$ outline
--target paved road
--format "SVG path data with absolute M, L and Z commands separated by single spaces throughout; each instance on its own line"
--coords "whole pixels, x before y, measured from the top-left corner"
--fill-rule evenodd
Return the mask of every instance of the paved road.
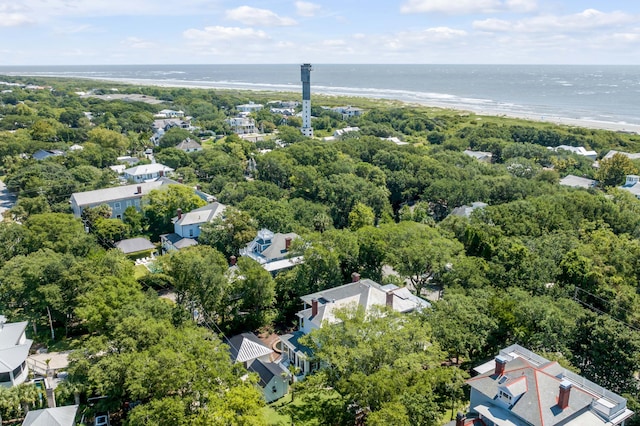
M 0 221 L 4 220 L 2 214 L 7 210 L 14 206 L 16 201 L 16 197 L 8 191 L 4 182 L 0 181 Z

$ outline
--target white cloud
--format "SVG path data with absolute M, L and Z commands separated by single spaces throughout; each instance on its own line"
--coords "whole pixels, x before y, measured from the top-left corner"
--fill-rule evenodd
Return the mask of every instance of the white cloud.
M 130 48 L 139 49 L 150 49 L 156 47 L 156 43 L 135 37 L 129 37 L 121 43 Z
M 248 40 L 254 41 L 259 40 L 265 40 L 269 38 L 264 31 L 258 31 L 251 28 L 230 27 L 216 26 L 207 26 L 203 30 L 193 29 L 189 29 L 183 32 L 183 37 L 193 44 L 202 46 L 220 42 L 229 42 L 244 43 Z
M 545 15 L 514 21 L 509 21 L 492 18 L 473 22 L 473 28 L 484 31 L 495 32 L 548 32 L 553 31 L 564 32 L 590 31 L 595 29 L 612 28 L 626 24 L 633 23 L 636 18 L 629 14 L 617 11 L 609 13 L 605 13 L 594 9 L 588 9 L 582 12 L 570 15 L 561 16 L 551 15 Z
M 401 8 L 401 13 L 421 13 L 438 12 L 450 14 L 463 14 L 484 13 L 497 11 L 503 4 L 498 0 L 408 0 Z
M 240 7 L 226 11 L 226 18 L 229 19 L 238 21 L 246 25 L 255 26 L 290 26 L 298 24 L 295 20 L 285 17 L 281 17 L 272 11 L 265 9 L 254 8 L 249 6 L 240 6 Z
M 296 1 L 295 4 L 296 10 L 298 15 L 308 17 L 312 17 L 316 15 L 316 13 L 320 11 L 321 7 L 320 5 L 313 3 L 302 1 Z
M 27 25 L 33 24 L 34 20 L 27 16 L 23 14 L 19 13 L 4 13 L 0 10 L 0 27 L 11 27 Z
M 508 10 L 514 12 L 531 12 L 536 10 L 538 6 L 536 0 L 507 0 L 505 4 L 506 4 Z

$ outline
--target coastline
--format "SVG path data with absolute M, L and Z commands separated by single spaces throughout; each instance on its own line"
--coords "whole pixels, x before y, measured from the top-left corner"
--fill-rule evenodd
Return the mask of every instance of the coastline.
M 374 93 L 367 95 L 355 95 L 328 93 L 321 90 L 315 90 L 314 93 L 324 96 L 335 97 L 359 97 L 365 99 L 377 99 L 385 101 L 393 101 L 408 105 L 437 108 L 465 113 L 472 113 L 480 117 L 485 116 L 510 118 L 557 125 L 610 131 L 633 134 L 640 134 L 640 124 L 636 124 L 624 122 L 603 121 L 548 115 L 542 115 L 530 112 L 507 111 L 488 108 L 479 106 L 475 108 L 468 105 L 464 105 L 433 101 L 420 101 L 416 100 L 408 101 L 402 99 L 378 96 Z M 170 79 L 166 80 L 96 77 L 81 77 L 77 76 L 71 77 L 55 75 L 39 75 L 39 77 L 78 79 L 111 82 L 130 85 L 147 86 L 171 88 L 209 89 L 257 92 L 280 92 L 295 93 L 299 92 L 299 87 L 295 86 L 278 87 L 247 83 L 190 81 L 174 80 Z

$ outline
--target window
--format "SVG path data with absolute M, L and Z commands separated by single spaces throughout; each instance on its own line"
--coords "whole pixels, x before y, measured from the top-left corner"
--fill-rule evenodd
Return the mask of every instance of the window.
M 2 372 L 4 373 L 0 373 L 0 383 L 10 382 L 11 380 L 9 372 Z
M 271 389 L 273 393 L 276 393 L 277 392 L 277 388 L 275 385 L 271 387 L 273 388 Z
M 132 205 L 132 204 L 131 200 L 127 200 L 126 202 L 126 206 L 129 207 L 133 206 Z
M 13 370 L 13 374 L 14 380 L 19 377 L 22 372 L 23 365 L 22 364 L 17 367 L 17 368 Z
M 510 403 L 513 397 L 501 389 L 499 392 L 499 397 L 506 402 Z
M 193 237 L 193 229 L 190 229 L 189 232 L 189 236 L 192 237 Z
M 121 204 L 120 202 L 116 202 L 115 204 L 114 202 L 114 209 L 118 210 L 121 209 Z

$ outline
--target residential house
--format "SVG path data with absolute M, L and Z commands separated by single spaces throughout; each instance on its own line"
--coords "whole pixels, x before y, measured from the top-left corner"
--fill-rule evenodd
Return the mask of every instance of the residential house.
M 483 202 L 474 202 L 470 205 L 465 205 L 457 207 L 452 210 L 451 215 L 464 217 L 468 218 L 472 215 L 470 214 L 477 209 L 483 209 L 489 205 Z
M 202 145 L 201 145 L 196 141 L 190 138 L 187 138 L 179 143 L 175 148 L 182 151 L 186 152 L 186 153 L 202 151 L 203 149 Z
M 582 188 L 587 189 L 596 187 L 597 181 L 595 180 L 577 176 L 573 175 L 567 175 L 559 181 L 559 185 L 577 188 Z
M 156 147 L 159 143 L 160 138 L 161 139 L 165 132 L 174 127 L 182 128 L 189 131 L 193 131 L 197 129 L 197 128 L 191 125 L 190 117 L 185 117 L 183 118 L 172 118 L 155 120 L 152 125 L 153 136 L 149 139 Z
M 578 426 L 612 426 L 623 425 L 634 413 L 626 407 L 626 399 L 566 369 L 556 362 L 552 362 L 518 345 L 512 345 L 500 351 L 494 359 L 475 368 L 476 376 L 466 381 L 471 388 L 469 417 L 478 417 L 485 425 Z
M 640 176 L 636 175 L 627 175 L 626 178 L 625 184 L 619 188 L 628 192 L 634 195 L 635 197 L 640 199 Z
M 567 145 L 560 145 L 556 147 L 548 147 L 548 149 L 556 151 L 562 150 L 571 152 L 571 153 L 585 157 L 595 161 L 597 157 L 597 152 L 593 150 L 588 150 L 581 146 L 576 147 Z
M 163 251 L 168 252 L 179 250 L 186 247 L 198 244 L 196 239 L 199 237 L 202 225 L 213 221 L 215 218 L 223 216 L 226 206 L 218 202 L 214 202 L 204 206 L 193 210 L 183 215 L 182 209 L 178 209 L 177 216 L 172 219 L 174 226 L 174 233 L 160 235 Z
M 41 149 L 32 154 L 32 157 L 36 160 L 40 161 L 50 157 L 58 156 L 62 156 L 65 155 L 64 151 L 54 149 L 50 150 L 45 150 Z
M 250 257 L 259 263 L 268 271 L 274 274 L 282 270 L 290 268 L 298 264 L 303 262 L 303 256 L 288 258 L 291 242 L 295 239 L 300 237 L 294 233 L 275 233 L 263 227 L 258 233 L 254 240 L 248 243 L 246 247 L 240 250 L 240 255 Z
M 69 151 L 81 151 L 85 148 L 81 145 L 77 144 L 74 144 L 69 147 Z
M 231 128 L 233 132 L 240 135 L 245 134 L 256 133 L 256 129 L 255 120 L 251 118 L 247 117 L 234 117 L 226 120 L 225 121 Z
M 83 210 L 87 208 L 91 208 L 106 204 L 111 208 L 112 214 L 111 218 L 121 218 L 127 207 L 134 206 L 136 210 L 141 211 L 141 201 L 143 196 L 155 189 L 160 189 L 163 185 L 176 184 L 180 183 L 167 178 L 163 178 L 150 182 L 114 187 L 82 192 L 73 193 L 70 200 L 73 212 L 76 217 L 81 217 Z
M 369 279 L 360 279 L 359 274 L 353 274 L 353 282 L 337 287 L 306 295 L 301 297 L 304 304 L 303 309 L 296 314 L 299 319 L 298 330 L 293 333 L 281 336 L 282 360 L 285 366 L 292 365 L 299 369 L 299 376 L 303 376 L 309 373 L 313 368 L 309 361 L 310 350 L 299 343 L 299 339 L 312 331 L 321 327 L 339 322 L 335 315 L 338 309 L 350 307 L 362 307 L 366 313 L 376 306 L 382 307 L 386 306 L 397 312 L 406 313 L 424 309 L 432 306 L 429 302 L 414 295 L 405 287 L 400 288 L 392 284 L 383 286 Z
M 492 161 L 492 153 L 490 152 L 477 151 L 469 150 L 464 150 L 463 153 L 482 162 L 489 163 L 493 162 Z
M 268 347 L 253 333 L 242 333 L 224 341 L 229 347 L 231 357 L 234 362 L 241 362 L 248 371 L 255 373 L 259 376 L 259 384 L 264 394 L 266 402 L 270 403 L 282 397 L 288 393 L 290 372 L 278 363 L 271 361 L 271 356 L 275 353 L 272 349 Z
M 73 405 L 71 406 L 65 406 L 43 409 L 29 411 L 26 416 L 21 426 L 76 426 L 76 418 L 79 405 Z
M 236 108 L 237 111 L 243 113 L 251 113 L 259 111 L 264 108 L 262 104 L 254 104 L 256 103 L 250 101 L 248 104 L 237 105 Z
M 150 164 L 147 164 L 136 166 L 129 168 L 124 171 L 124 178 L 130 181 L 138 183 L 147 182 L 151 180 L 155 180 L 162 177 L 171 175 L 174 171 L 174 169 L 159 163 L 154 163 Z
M 354 127 L 347 127 L 340 129 L 335 130 L 333 135 L 335 138 L 339 138 L 344 136 L 345 134 L 353 132 L 359 132 L 361 128 L 357 127 L 353 126 Z
M 29 371 L 27 364 L 27 358 L 33 342 L 31 339 L 27 339 L 25 331 L 28 323 L 27 321 L 12 323 L 7 323 L 5 315 L 0 315 L 0 386 L 9 387 L 23 383 L 28 379 Z
M 339 107 L 335 107 L 330 109 L 333 111 L 341 114 L 344 120 L 348 119 L 348 118 L 360 116 L 362 115 L 364 111 L 360 108 L 349 106 L 341 106 Z
M 382 137 L 379 139 L 389 141 L 399 146 L 408 145 L 409 143 L 401 140 L 397 137 Z
M 136 256 L 137 254 L 141 254 L 150 253 L 154 251 L 156 247 L 149 239 L 141 237 L 137 237 L 119 241 L 115 243 L 115 247 L 121 251 L 125 254 L 129 256 Z
M 616 154 L 620 154 L 632 160 L 635 160 L 640 159 L 640 153 L 629 153 L 615 150 L 611 150 L 602 158 L 605 159 L 610 159 Z
M 153 117 L 162 118 L 180 118 L 185 116 L 184 112 L 180 110 L 177 111 L 169 109 L 164 109 L 153 115 L 155 116 Z

